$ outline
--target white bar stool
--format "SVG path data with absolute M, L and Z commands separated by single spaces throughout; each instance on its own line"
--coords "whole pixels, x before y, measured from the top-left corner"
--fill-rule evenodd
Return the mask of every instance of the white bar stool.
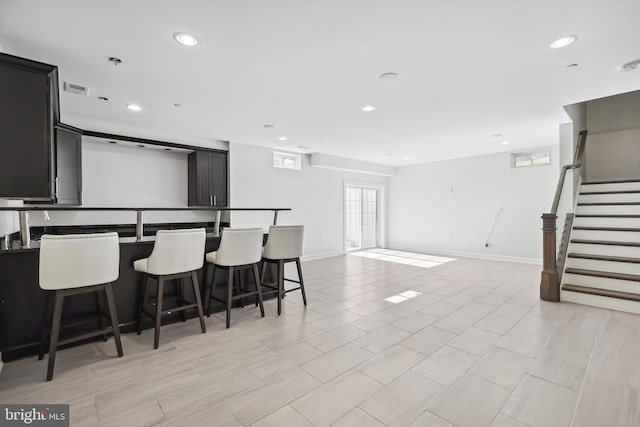
M 145 273 L 139 307 L 137 330 L 138 335 L 141 334 L 143 314 L 155 320 L 154 348 L 158 349 L 162 315 L 195 308 L 199 316 L 202 334 L 206 332 L 202 305 L 196 272 L 204 266 L 204 258 L 206 235 L 204 227 L 198 229 L 172 230 L 159 230 L 156 234 L 156 238 L 151 255 L 147 258 L 134 261 L 134 270 Z M 180 280 L 178 287 L 178 298 L 179 306 L 163 311 L 164 287 L 165 280 Z M 186 302 L 183 298 L 182 279 L 187 277 L 191 279 L 195 302 Z M 157 290 L 155 300 L 148 298 L 149 290 L 149 279 L 155 279 L 157 283 Z M 155 312 L 149 312 L 144 307 L 150 303 L 155 304 Z
M 113 333 L 119 358 L 123 355 L 112 284 L 119 276 L 119 248 L 118 233 L 111 233 L 64 235 L 43 235 L 41 239 L 39 267 L 39 286 L 46 291 L 54 291 L 49 296 L 45 325 L 40 347 L 39 359 L 43 359 L 47 335 L 49 335 L 49 351 L 47 381 L 51 380 L 53 376 L 57 347 L 63 345 L 100 335 L 106 339 L 108 333 Z M 97 291 L 99 313 L 102 329 L 59 341 L 61 323 L 64 297 Z M 104 298 L 106 296 L 109 314 L 104 312 Z M 110 326 L 106 325 L 105 319 L 109 320 Z
M 226 304 L 226 327 L 230 328 L 230 317 L 232 302 L 236 299 L 257 295 L 261 316 L 264 317 L 263 301 L 258 270 L 258 264 L 261 259 L 263 232 L 261 228 L 225 228 L 222 233 L 218 250 L 207 254 L 205 260 L 213 265 L 212 282 L 205 295 L 205 301 L 207 301 L 207 316 L 210 317 L 211 301 L 213 299 Z M 233 296 L 234 271 L 252 268 L 255 281 L 256 291 L 250 291 L 240 288 L 241 292 Z M 215 297 L 216 284 L 215 275 L 218 269 L 227 270 L 227 297 L 226 301 Z
M 304 225 L 284 225 L 278 226 L 274 225 L 270 226 L 268 238 L 262 254 L 262 264 L 261 285 L 274 290 L 277 294 L 278 301 L 277 308 L 278 315 L 281 315 L 281 302 L 286 293 L 297 290 L 301 290 L 304 305 L 307 306 L 306 294 L 305 292 L 300 259 L 303 253 L 304 229 Z M 277 277 L 275 283 L 269 284 L 264 284 L 264 278 L 267 264 L 277 264 Z M 284 264 L 295 261 L 298 274 L 298 281 L 290 279 L 284 278 Z M 289 289 L 285 289 L 284 284 L 285 281 L 298 283 L 299 287 Z

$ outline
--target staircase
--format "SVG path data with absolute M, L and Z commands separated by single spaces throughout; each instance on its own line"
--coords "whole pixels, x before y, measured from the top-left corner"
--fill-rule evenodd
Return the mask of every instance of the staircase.
M 640 313 L 640 180 L 627 180 L 585 183 L 581 185 L 578 202 L 573 223 L 561 285 L 561 300 L 636 313 Z

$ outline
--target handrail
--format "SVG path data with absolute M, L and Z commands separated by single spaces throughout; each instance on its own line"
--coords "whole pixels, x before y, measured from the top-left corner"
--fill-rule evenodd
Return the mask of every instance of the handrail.
M 577 169 L 581 167 L 584 155 L 584 151 L 586 143 L 587 130 L 579 131 L 579 137 L 574 158 L 573 164 L 563 166 L 561 172 L 555 194 L 552 205 L 551 213 L 556 215 L 564 185 L 567 171 L 571 169 Z
M 26 206 L 0 207 L 0 211 L 13 211 L 19 213 L 21 243 L 21 247 L 26 248 L 30 248 L 29 211 L 127 211 L 136 212 L 136 241 L 142 241 L 144 224 L 143 217 L 143 211 L 210 211 L 215 212 L 214 227 L 214 236 L 219 236 L 219 227 L 221 220 L 221 211 L 270 211 L 274 213 L 273 225 L 277 225 L 278 211 L 291 211 L 291 208 L 236 208 L 214 207 L 153 207 L 88 207 L 58 206 L 54 205 L 48 206 L 41 206 Z
M 560 302 L 560 286 L 558 273 L 557 269 L 558 261 L 556 257 L 556 250 L 557 212 L 562 194 L 566 177 L 567 171 L 571 169 L 579 169 L 583 163 L 587 134 L 587 130 L 580 131 L 575 153 L 573 163 L 562 167 L 550 213 L 546 213 L 542 214 L 543 224 L 543 270 L 541 274 L 540 293 L 541 300 Z

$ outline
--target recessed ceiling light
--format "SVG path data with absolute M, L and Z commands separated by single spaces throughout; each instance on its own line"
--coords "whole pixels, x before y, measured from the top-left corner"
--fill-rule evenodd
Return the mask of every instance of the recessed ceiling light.
M 117 144 L 117 142 L 115 141 L 109 141 L 110 144 Z
M 263 127 L 266 129 L 273 129 L 275 126 L 271 124 L 265 124 Z
M 578 37 L 575 35 L 567 35 L 559 38 L 553 41 L 550 45 L 550 47 L 554 49 L 561 48 L 568 46 L 577 40 Z
M 502 140 L 501 145 L 507 145 L 510 143 L 507 141 L 503 141 Z
M 389 73 L 384 73 L 379 76 L 379 79 L 382 80 L 389 81 L 397 79 L 398 75 L 397 73 L 391 72 L 387 72 Z
M 131 111 L 133 111 L 138 112 L 142 110 L 142 109 L 139 105 L 135 104 L 127 104 L 126 107 L 128 109 Z
M 181 108 L 182 106 L 182 104 L 178 103 L 174 103 L 173 106 L 177 108 Z
M 408 160 L 411 158 L 407 157 L 403 157 L 403 160 Z
M 371 112 L 377 109 L 376 108 L 376 107 L 369 105 L 363 106 L 361 110 L 365 112 Z
M 296 146 L 300 149 L 306 150 L 310 149 L 310 147 L 301 145 Z
M 569 69 L 575 68 L 579 66 L 578 65 L 577 63 L 574 63 L 566 65 L 566 68 Z
M 386 156 L 391 156 L 394 154 L 392 153 L 386 153 Z
M 180 44 L 184 46 L 191 47 L 195 46 L 198 44 L 198 40 L 192 35 L 187 33 L 178 32 L 173 35 L 173 38 Z
M 495 133 L 489 136 L 493 138 L 498 138 L 503 136 L 503 134 L 501 133 Z
M 618 67 L 618 71 L 623 72 L 627 72 L 632 71 L 640 67 L 640 58 L 636 60 L 632 61 L 622 65 Z
M 287 141 L 288 139 L 286 136 L 282 136 L 278 138 L 278 140 L 283 141 Z
M 171 151 L 171 148 L 164 148 L 165 151 Z
M 102 101 L 107 101 L 110 99 L 108 98 L 103 96 L 100 96 L 96 98 Z
M 141 144 L 137 145 L 139 148 L 145 148 L 145 146 Z

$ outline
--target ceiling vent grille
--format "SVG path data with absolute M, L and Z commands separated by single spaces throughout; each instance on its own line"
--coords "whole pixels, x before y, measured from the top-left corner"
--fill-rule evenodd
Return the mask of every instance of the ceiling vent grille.
M 76 84 L 65 82 L 64 83 L 64 89 L 65 91 L 73 94 L 87 96 L 89 91 L 88 87 Z

